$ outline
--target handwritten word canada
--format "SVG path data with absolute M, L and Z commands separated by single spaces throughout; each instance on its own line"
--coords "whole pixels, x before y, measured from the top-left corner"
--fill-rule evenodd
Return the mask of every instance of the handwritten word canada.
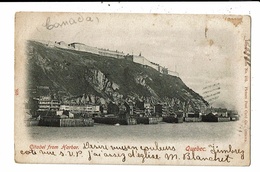
M 67 20 L 59 21 L 52 21 L 52 18 L 51 17 L 47 17 L 45 23 L 42 24 L 42 26 L 48 30 L 50 30 L 60 28 L 67 26 L 75 25 L 76 24 L 86 22 L 94 22 L 94 18 L 95 19 L 99 22 L 99 20 L 96 16 L 96 18 L 88 16 L 89 17 L 85 17 L 78 13 L 77 12 L 77 16 L 75 17 L 68 18 Z

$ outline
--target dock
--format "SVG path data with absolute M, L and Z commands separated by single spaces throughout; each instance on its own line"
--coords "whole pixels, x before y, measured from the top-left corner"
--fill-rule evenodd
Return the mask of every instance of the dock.
M 170 116 L 167 116 L 163 117 L 163 122 L 170 123 L 183 123 L 183 117 L 178 117 Z
M 136 119 L 134 118 L 126 118 L 110 117 L 95 117 L 93 118 L 94 122 L 95 123 L 106 124 L 110 125 L 114 125 L 118 124 L 123 125 L 136 125 L 137 123 Z
M 202 118 L 200 117 L 185 117 L 184 120 L 186 122 L 202 122 Z
M 155 117 L 136 117 L 137 123 L 138 124 L 158 124 L 159 120 L 159 118 Z
M 94 126 L 94 120 L 91 118 L 73 119 L 65 118 L 61 119 L 63 118 L 46 117 L 42 117 L 39 122 L 39 126 L 59 127 L 90 127 Z
M 202 116 L 202 121 L 205 122 L 229 122 L 230 121 L 230 117 L 223 117 L 217 116 L 210 114 Z

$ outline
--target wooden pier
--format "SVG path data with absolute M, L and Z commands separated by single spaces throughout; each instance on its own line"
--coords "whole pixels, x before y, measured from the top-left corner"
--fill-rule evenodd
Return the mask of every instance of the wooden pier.
M 110 117 L 95 117 L 93 118 L 95 123 L 105 124 L 112 125 L 118 124 L 123 125 L 136 125 L 137 123 L 136 119 L 134 118 L 126 118 Z
M 94 126 L 94 120 L 91 118 L 73 119 L 65 118 L 65 119 L 50 117 L 42 117 L 39 122 L 39 126 L 43 126 L 58 127 L 89 127 Z
M 226 122 L 230 121 L 230 117 L 222 117 L 216 116 L 212 114 L 210 114 L 202 116 L 202 121 L 205 122 Z
M 137 123 L 138 124 L 158 124 L 159 119 L 157 118 L 159 117 L 136 117 Z
M 202 120 L 202 118 L 200 117 L 185 117 L 184 120 L 186 122 L 201 122 Z
M 170 116 L 167 116 L 163 117 L 163 122 L 172 123 L 183 123 L 183 117 L 178 117 Z

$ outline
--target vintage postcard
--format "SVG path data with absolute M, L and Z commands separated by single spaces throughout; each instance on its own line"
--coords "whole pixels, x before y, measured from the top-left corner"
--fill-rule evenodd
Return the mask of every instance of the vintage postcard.
M 189 15 L 163 14 L 77 13 L 18 12 L 15 16 L 15 108 L 15 162 L 20 163 L 59 163 L 82 164 L 130 164 L 177 165 L 246 166 L 250 166 L 250 34 L 251 20 L 250 16 L 230 15 Z

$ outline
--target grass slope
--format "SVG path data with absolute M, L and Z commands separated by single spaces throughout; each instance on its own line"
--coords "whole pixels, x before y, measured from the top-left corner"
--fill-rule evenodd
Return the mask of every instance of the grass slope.
M 191 98 L 206 102 L 201 96 L 186 86 L 180 78 L 178 77 L 162 74 L 150 67 L 146 68 L 142 67 L 142 65 L 122 59 L 118 59 L 96 55 L 89 53 L 72 50 L 67 50 L 55 47 L 48 47 L 40 42 L 28 41 L 27 47 L 30 51 L 28 54 L 28 87 L 31 88 L 42 85 L 51 87 L 52 89 L 63 90 L 73 95 L 82 95 L 83 93 L 92 94 L 99 94 L 85 78 L 86 71 L 90 69 L 96 69 L 104 73 L 109 80 L 119 85 L 120 89 L 117 91 L 121 94 L 126 95 L 130 94 L 148 97 L 153 95 L 147 88 L 136 82 L 136 77 L 143 76 L 145 79 L 145 83 L 161 98 L 167 97 L 172 98 L 176 97 L 183 101 Z

